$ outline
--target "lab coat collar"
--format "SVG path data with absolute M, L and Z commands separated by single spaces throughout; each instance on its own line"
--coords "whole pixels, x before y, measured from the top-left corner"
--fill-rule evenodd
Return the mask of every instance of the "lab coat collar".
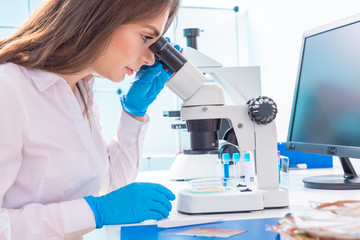
M 58 81 L 62 81 L 67 84 L 65 79 L 64 79 L 58 75 L 58 74 L 41 70 L 37 69 L 29 69 L 29 74 L 35 85 L 39 90 L 41 92 L 43 92 Z M 81 80 L 80 81 L 80 86 L 84 92 L 85 89 L 86 93 L 86 97 L 85 101 L 89 108 L 91 108 L 93 104 L 93 93 L 92 89 L 94 81 L 94 77 L 92 75 L 88 75 Z
M 29 72 L 30 76 L 33 81 L 35 85 L 39 90 L 41 92 L 45 91 L 47 89 L 58 81 L 61 80 L 66 82 L 65 80 L 55 73 L 43 71 L 44 70 L 34 69 L 30 69 Z

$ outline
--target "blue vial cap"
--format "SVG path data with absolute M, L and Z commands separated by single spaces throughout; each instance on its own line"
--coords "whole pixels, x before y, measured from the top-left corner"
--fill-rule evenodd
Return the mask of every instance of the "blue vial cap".
M 230 161 L 230 155 L 228 153 L 224 153 L 223 155 L 222 153 L 222 158 L 224 163 L 229 163 Z
M 250 161 L 250 153 L 244 153 L 244 161 Z
M 233 161 L 236 162 L 240 162 L 240 153 L 233 153 Z

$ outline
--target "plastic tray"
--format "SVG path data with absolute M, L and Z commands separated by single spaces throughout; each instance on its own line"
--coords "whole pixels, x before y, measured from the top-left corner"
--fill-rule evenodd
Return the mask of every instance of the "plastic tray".
M 202 179 L 198 179 L 189 181 L 188 186 L 189 193 L 190 192 L 197 193 L 214 193 L 218 192 L 235 191 L 236 189 L 235 179 L 233 178 L 204 178 Z

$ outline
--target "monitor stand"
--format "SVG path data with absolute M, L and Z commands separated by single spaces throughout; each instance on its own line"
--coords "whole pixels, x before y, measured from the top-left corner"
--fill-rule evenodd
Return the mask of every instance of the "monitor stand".
M 341 164 L 345 175 L 328 175 L 308 177 L 303 179 L 304 186 L 308 188 L 320 189 L 333 190 L 347 190 L 360 189 L 360 179 L 357 174 L 350 161 L 348 157 L 340 157 Z

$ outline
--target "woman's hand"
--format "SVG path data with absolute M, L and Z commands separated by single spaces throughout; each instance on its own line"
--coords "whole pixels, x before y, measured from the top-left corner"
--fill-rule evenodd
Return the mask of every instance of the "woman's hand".
M 148 183 L 140 183 L 136 182 L 118 189 L 103 196 L 97 197 L 89 196 L 84 198 L 91 208 L 94 214 L 96 222 L 96 228 L 100 228 L 104 225 L 124 224 L 131 223 L 136 223 L 151 219 L 158 220 L 168 217 L 169 213 L 172 208 L 171 201 L 175 200 L 175 195 L 168 189 L 160 184 Z
M 163 65 L 157 61 L 155 61 L 154 65 L 151 66 L 143 65 L 137 73 L 135 79 L 130 88 L 127 94 L 124 94 L 120 99 L 122 106 L 125 111 L 131 115 L 139 117 L 143 117 L 146 113 L 147 109 L 151 103 L 155 100 L 157 96 L 164 87 L 166 81 L 170 78 L 171 74 L 163 68 Z

